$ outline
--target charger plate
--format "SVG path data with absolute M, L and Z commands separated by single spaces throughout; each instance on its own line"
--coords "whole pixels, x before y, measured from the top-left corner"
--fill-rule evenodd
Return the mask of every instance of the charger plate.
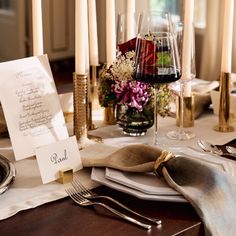
M 136 197 L 140 199 L 146 200 L 157 201 L 176 202 L 187 202 L 187 201 L 183 196 L 179 195 L 166 195 L 148 194 L 137 190 L 118 183 L 110 180 L 105 177 L 105 168 L 99 168 L 95 167 L 92 169 L 91 178 L 91 179 L 97 182 L 114 189 L 128 194 Z
M 11 184 L 14 180 L 16 173 L 16 171 L 14 165 L 6 158 L 0 154 L 0 194 L 4 193 L 9 188 Z

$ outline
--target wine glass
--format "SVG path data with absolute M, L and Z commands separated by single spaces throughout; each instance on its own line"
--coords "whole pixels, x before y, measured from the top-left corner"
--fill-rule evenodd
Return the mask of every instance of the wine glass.
M 117 29 L 116 36 L 116 44 L 118 45 L 126 42 L 136 37 L 138 29 L 139 15 L 141 14 L 134 13 L 130 14 L 124 13 L 119 13 L 117 16 L 117 22 L 116 31 Z
M 180 76 L 180 66 L 179 55 L 175 36 L 171 32 L 155 31 L 150 31 L 150 24 L 146 29 L 137 36 L 136 52 L 135 67 L 135 76 L 136 80 L 148 83 L 154 85 L 155 90 L 155 94 L 154 127 L 154 143 L 155 145 L 159 144 L 157 134 L 158 136 L 157 116 L 158 118 L 158 102 L 157 95 L 160 82 L 161 83 L 170 83 L 179 80 Z
M 179 108 L 177 108 L 179 113 L 179 127 L 177 130 L 171 131 L 167 133 L 167 137 L 170 139 L 177 140 L 188 140 L 193 138 L 197 135 L 191 131 L 186 129 L 184 123 L 184 115 L 185 117 L 184 110 L 185 103 L 184 101 L 185 97 L 192 99 L 191 98 L 191 80 L 195 78 L 196 74 L 195 55 L 195 46 L 194 27 L 193 25 L 191 29 L 192 31 L 191 35 L 192 35 L 190 43 L 190 55 L 189 62 L 190 64 L 189 69 L 189 73 L 183 72 L 186 71 L 183 64 L 183 34 L 184 26 L 182 23 L 178 23 L 176 28 L 174 31 L 175 36 L 177 40 L 176 40 L 179 46 L 180 58 L 181 63 L 182 61 L 182 76 L 180 80 L 178 81 L 179 85 Z

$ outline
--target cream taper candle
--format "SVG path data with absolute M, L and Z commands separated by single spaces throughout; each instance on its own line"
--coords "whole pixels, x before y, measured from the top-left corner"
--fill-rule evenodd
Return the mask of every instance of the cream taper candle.
M 94 0 L 88 0 L 88 4 L 89 22 L 89 53 L 90 65 L 95 66 L 96 66 L 99 64 L 98 55 L 98 43 L 97 28 L 97 24 L 96 5 L 96 1 Z
M 225 0 L 224 18 L 223 29 L 223 39 L 222 52 L 221 71 L 227 73 L 231 73 L 232 57 L 232 49 L 233 31 L 233 27 L 234 7 L 234 0 Z
M 89 26 L 86 25 L 87 13 L 87 0 L 76 0 L 75 3 L 75 70 L 76 74 L 84 75 L 86 72 L 86 39 L 89 38 L 85 36 L 85 33 L 89 31 L 85 28 Z
M 106 0 L 106 55 L 107 63 L 110 64 L 113 62 L 116 57 L 116 43 L 115 24 L 115 1 L 113 0 Z
M 32 18 L 33 44 L 33 55 L 36 56 L 41 55 L 44 53 L 43 50 L 43 35 L 42 10 L 42 4 L 41 0 L 32 0 Z
M 182 59 L 182 78 L 180 79 L 191 80 L 191 55 L 193 44 L 192 46 L 193 38 L 192 40 L 193 34 L 193 25 L 194 5 L 194 0 L 185 0 L 184 20 L 184 29 L 183 40 Z M 184 93 L 183 95 L 186 97 L 190 97 L 191 95 L 191 83 L 189 80 L 186 84 L 185 88 Z
M 126 39 L 127 41 L 135 37 L 135 21 L 134 17 L 135 9 L 135 0 L 126 0 L 126 10 L 127 22 L 126 20 L 127 26 L 126 25 L 127 30 L 127 34 Z

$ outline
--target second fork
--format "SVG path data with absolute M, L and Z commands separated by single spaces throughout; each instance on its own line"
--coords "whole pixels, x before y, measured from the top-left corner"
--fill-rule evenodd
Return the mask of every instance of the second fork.
M 74 188 L 82 194 L 85 198 L 90 199 L 96 199 L 101 198 L 106 199 L 113 202 L 114 203 L 126 210 L 134 214 L 135 215 L 139 216 L 139 217 L 149 221 L 150 222 L 154 223 L 158 225 L 159 225 L 163 222 L 162 221 L 158 219 L 152 218 L 142 215 L 139 213 L 135 211 L 134 211 L 123 204 L 112 198 L 108 196 L 100 195 L 97 194 L 86 188 L 85 187 L 79 180 L 77 175 L 75 173 L 73 180 L 71 184 L 72 184 Z
M 85 198 L 78 192 L 73 188 L 67 188 L 65 190 L 72 200 L 81 206 L 88 206 L 97 205 L 101 206 L 105 208 L 116 215 L 132 223 L 142 227 L 146 229 L 150 229 L 151 227 L 151 225 L 145 224 L 135 219 L 124 214 L 109 206 L 103 203 L 94 201 L 91 201 Z

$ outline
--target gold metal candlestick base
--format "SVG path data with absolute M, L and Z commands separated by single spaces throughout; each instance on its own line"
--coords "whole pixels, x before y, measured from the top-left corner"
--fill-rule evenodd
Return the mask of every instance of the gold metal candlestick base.
M 83 138 L 87 138 L 87 101 L 88 83 L 87 79 L 87 75 L 81 75 L 74 73 L 73 76 L 73 95 L 74 115 L 74 134 L 76 137 L 78 141 Z
M 98 100 L 97 85 L 97 66 L 92 66 L 92 76 L 89 81 L 90 81 L 89 92 L 89 96 L 88 113 L 88 129 L 91 130 L 97 129 L 97 128 L 93 123 L 92 114 L 93 116 L 93 111 L 96 107 L 98 103 L 99 104 Z
M 219 112 L 219 124 L 216 126 L 214 128 L 215 131 L 224 132 L 230 132 L 234 131 L 234 127 L 230 125 L 230 73 L 221 72 L 220 83 L 220 93 Z
M 76 136 L 77 140 L 84 144 L 86 139 L 88 139 L 92 140 L 96 142 L 102 142 L 102 138 L 97 136 L 89 135 L 88 134 L 88 121 L 87 117 L 88 111 L 88 84 L 87 75 L 79 75 L 75 73 L 73 75 L 73 91 L 74 97 L 73 95 L 74 113 L 74 135 Z
M 194 125 L 194 119 L 195 115 L 194 114 L 195 112 L 194 95 L 190 96 L 192 97 L 184 97 L 183 104 L 183 127 L 185 128 L 189 127 L 193 127 Z M 179 126 L 180 126 L 180 121 L 181 105 L 180 96 L 177 96 L 176 101 L 176 125 Z
M 88 102 L 88 114 L 86 115 L 88 115 L 87 119 L 88 123 L 88 130 L 92 130 L 96 129 L 95 125 L 93 124 L 92 115 L 92 102 Z

